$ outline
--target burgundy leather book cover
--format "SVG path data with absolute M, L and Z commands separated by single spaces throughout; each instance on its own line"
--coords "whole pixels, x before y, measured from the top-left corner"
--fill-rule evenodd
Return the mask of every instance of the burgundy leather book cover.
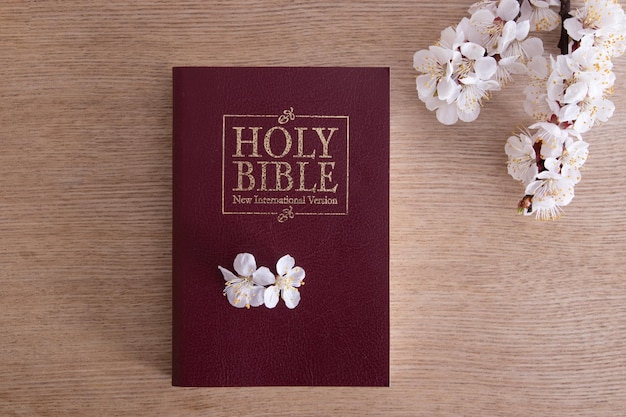
M 173 386 L 389 386 L 389 68 L 251 68 L 176 67 L 173 74 Z M 275 265 L 282 256 L 290 255 L 305 285 L 289 287 L 291 294 L 300 294 L 300 301 L 293 309 L 294 300 L 279 299 L 274 309 L 257 303 L 264 301 L 263 295 L 242 301 L 242 292 L 224 294 L 227 276 L 241 281 L 233 264 L 238 253 L 253 254 L 258 270 L 266 266 L 272 277 L 282 274 Z

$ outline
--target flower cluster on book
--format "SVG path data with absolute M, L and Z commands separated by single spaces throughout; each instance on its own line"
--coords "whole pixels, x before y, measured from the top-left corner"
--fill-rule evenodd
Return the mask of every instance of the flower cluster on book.
M 620 4 L 614 0 L 586 0 L 583 8 L 570 13 L 570 0 L 484 0 L 469 7 L 470 17 L 465 17 L 454 27 L 449 27 L 442 31 L 440 40 L 433 46 L 414 54 L 414 67 L 418 71 L 417 84 L 418 96 L 443 124 L 451 125 L 459 120 L 470 122 L 477 119 L 484 101 L 507 84 L 514 75 L 526 74 L 528 82 L 524 109 L 536 121 L 506 142 L 505 151 L 508 156 L 508 173 L 523 184 L 526 190 L 518 207 L 520 212 L 544 220 L 556 219 L 561 216 L 562 207 L 570 203 L 574 196 L 574 187 L 581 179 L 580 169 L 588 157 L 588 146 L 581 135 L 611 117 L 615 109 L 608 97 L 612 94 L 615 80 L 611 61 L 626 51 L 626 18 Z M 542 39 L 528 35 L 533 31 L 551 31 L 561 26 L 562 30 L 560 47 L 562 55 L 545 57 Z
M 300 303 L 300 295 L 298 288 L 304 284 L 305 270 L 295 264 L 295 259 L 289 255 L 285 255 L 278 260 L 276 266 L 277 273 L 275 276 L 268 268 L 263 266 L 257 269 L 256 259 L 251 253 L 239 253 L 232 264 L 237 275 L 218 265 L 226 283 L 223 291 L 230 304 L 238 308 L 245 308 L 256 307 L 264 304 L 269 308 L 275 307 L 281 297 L 289 309 L 295 308 Z

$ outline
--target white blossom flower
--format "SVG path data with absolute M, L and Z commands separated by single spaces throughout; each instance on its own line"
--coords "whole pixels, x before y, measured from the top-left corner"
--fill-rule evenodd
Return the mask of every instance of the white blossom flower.
M 515 0 L 500 0 L 496 8 L 490 7 L 477 8 L 472 14 L 470 20 L 471 24 L 482 37 L 478 43 L 486 49 L 490 55 L 496 54 L 499 46 L 499 42 L 505 29 L 507 23 L 512 22 L 515 24 L 514 20 L 517 16 L 519 12 L 519 3 Z
M 428 98 L 432 97 L 436 90 L 440 81 L 447 75 L 449 65 L 454 57 L 454 50 L 434 45 L 428 49 L 417 51 L 414 55 L 414 68 L 423 75 L 418 76 L 416 81 L 418 94 L 419 98 L 424 101 Z
M 582 139 L 580 135 L 572 126 L 564 127 L 562 125 L 548 122 L 540 122 L 528 127 L 537 131 L 532 137 L 527 134 L 509 138 L 506 151 L 509 156 L 509 172 L 515 179 L 524 180 L 526 197 L 519 204 L 520 211 L 527 215 L 535 214 L 537 219 L 544 220 L 553 220 L 561 216 L 562 207 L 570 203 L 574 196 L 574 185 L 580 181 L 580 169 L 588 157 L 588 145 Z M 535 155 L 539 147 L 539 155 Z
M 498 65 L 495 79 L 503 86 L 510 81 L 512 74 L 522 74 L 526 72 L 525 64 L 531 57 L 543 54 L 543 45 L 540 39 L 528 36 L 530 25 L 528 21 L 515 20 L 519 9 L 519 3 L 514 0 L 502 0 L 494 3 L 479 3 L 470 9 L 472 14 L 470 22 L 480 37 L 477 43 L 486 49 L 487 55 L 496 57 Z
M 534 198 L 534 195 L 529 197 L 525 197 L 525 199 L 529 198 L 530 204 L 527 208 L 522 208 L 524 215 L 530 215 L 535 214 L 535 219 L 546 221 L 551 220 L 555 220 L 561 217 L 562 212 L 561 208 L 552 197 L 546 196 L 539 198 Z
M 568 55 L 560 55 L 555 58 L 551 58 L 551 73 L 548 78 L 547 87 L 548 97 L 554 101 L 566 104 L 574 104 L 582 99 L 586 94 L 588 86 L 583 82 L 579 82 L 575 72 L 571 63 L 571 57 Z M 566 120 L 560 117 L 561 122 Z M 572 120 L 576 117 L 568 119 Z
M 538 121 L 545 121 L 550 120 L 553 113 L 546 91 L 545 85 L 538 85 L 531 82 L 524 90 L 527 99 L 524 102 L 524 108 L 527 114 Z
M 286 306 L 290 309 L 296 308 L 300 301 L 300 294 L 297 288 L 304 284 L 305 272 L 300 266 L 295 266 L 295 259 L 289 255 L 285 255 L 277 261 L 276 268 L 278 274 L 272 282 L 274 284 L 266 288 L 264 292 L 264 301 L 267 308 L 274 308 L 277 304 L 280 296 L 284 301 Z
M 557 158 L 562 155 L 564 146 L 565 146 L 573 140 L 581 140 L 580 133 L 571 127 L 564 128 L 554 123 L 546 122 L 539 122 L 529 126 L 529 129 L 535 129 L 538 131 L 535 135 L 536 141 L 540 141 L 542 145 L 540 149 L 540 158 L 544 160 L 551 158 Z
M 453 50 L 458 50 L 460 46 L 463 42 L 468 42 L 479 43 L 481 36 L 468 18 L 464 17 L 455 27 L 449 27 L 441 32 L 441 37 L 438 43 L 442 47 Z
M 550 8 L 552 6 L 560 6 L 560 0 L 550 0 L 546 1 L 542 0 L 524 0 L 520 8 L 520 16 L 519 20 L 525 20 L 529 21 L 531 30 L 536 31 L 551 31 L 557 28 L 561 21 L 559 14 Z
M 576 185 L 581 179 L 580 169 L 585 162 L 588 156 L 588 143 L 581 140 L 575 140 L 566 145 L 560 158 L 548 158 L 545 162 L 546 167 L 554 167 L 554 170 L 560 169 L 560 174 L 571 181 Z
M 582 133 L 586 132 L 596 125 L 601 122 L 605 122 L 613 115 L 615 108 L 613 102 L 603 97 L 596 99 L 588 99 L 579 103 L 580 111 L 573 125 L 576 130 Z
M 553 220 L 559 217 L 561 211 L 560 207 L 564 206 L 570 203 L 574 196 L 574 183 L 569 179 L 554 171 L 555 166 L 550 166 L 550 168 L 538 174 L 537 180 L 530 183 L 526 188 L 525 194 L 532 197 L 532 209 L 531 213 L 535 213 L 537 218 L 541 220 Z
M 539 121 L 547 121 L 551 119 L 553 114 L 553 103 L 549 100 L 546 87 L 550 70 L 550 65 L 544 56 L 537 56 L 530 59 L 527 65 L 529 80 L 529 84 L 524 91 L 526 98 L 524 104 L 524 108 L 527 114 Z
M 454 67 L 462 59 L 458 47 L 464 40 L 464 34 L 450 27 L 442 31 L 439 45 L 432 45 L 426 50 L 417 51 L 414 55 L 414 67 L 420 74 L 416 80 L 418 96 L 426 105 L 429 110 L 440 109 L 453 104 L 461 88 L 452 77 Z M 437 110 L 438 118 L 440 121 L 442 110 Z
M 466 122 L 470 122 L 474 120 L 478 117 L 483 99 L 487 98 L 490 91 L 500 90 L 500 84 L 495 80 L 491 79 L 497 71 L 497 61 L 492 57 L 484 56 L 484 48 L 474 43 L 468 42 L 460 47 L 464 57 L 464 61 L 459 67 L 457 72 L 458 78 L 462 86 L 457 99 L 458 118 Z
M 456 81 L 451 79 L 455 70 L 462 60 L 460 46 L 468 40 L 468 33 L 472 30 L 468 20 L 464 19 L 455 27 L 448 27 L 441 32 L 440 40 L 434 45 L 425 50 L 416 51 L 413 58 L 414 67 L 421 75 L 416 78 L 418 97 L 428 105 L 433 100 L 451 102 L 456 98 L 453 89 L 460 90 Z
M 613 85 L 615 78 L 614 74 L 610 71 L 610 65 L 606 65 L 604 70 L 598 71 L 600 65 L 597 61 L 597 48 L 582 46 L 569 55 L 561 55 L 552 60 L 552 70 L 547 82 L 547 95 L 560 122 L 569 122 L 574 124 L 575 129 L 582 133 L 586 132 L 597 123 L 607 121 L 612 115 L 614 111 L 614 104 L 605 97 L 607 93 Z M 559 103 L 556 107 L 554 103 Z
M 482 0 L 473 4 L 468 10 L 469 14 L 472 15 L 479 10 L 486 9 L 490 11 L 494 15 L 497 13 L 498 3 L 499 0 Z
M 527 185 L 535 179 L 538 173 L 537 156 L 534 148 L 535 142 L 528 133 L 521 133 L 518 135 L 509 137 L 505 146 L 505 151 L 508 156 L 508 172 L 514 179 L 518 180 Z
M 615 81 L 615 76 L 612 71 L 613 65 L 611 60 L 606 58 L 605 52 L 599 47 L 594 47 L 592 37 L 585 37 L 578 43 L 577 49 L 568 55 L 572 58 L 568 62 L 577 78 L 587 83 L 589 87 L 588 95 L 592 98 L 597 98 L 603 95 L 605 91 L 611 88 Z
M 608 59 L 622 55 L 626 50 L 626 18 L 623 10 L 619 3 L 615 0 L 585 0 L 584 7 L 573 12 L 572 17 L 565 20 L 563 25 L 572 39 L 579 41 L 586 36 L 592 36 L 594 39 L 594 45 L 603 48 L 608 55 Z
M 512 57 L 517 57 L 521 63 L 526 64 L 531 58 L 542 55 L 544 51 L 542 40 L 535 37 L 528 37 L 530 26 L 529 21 L 508 21 L 504 26 L 501 38 L 498 45 L 498 52 L 503 58 Z
M 442 35 L 442 41 L 445 35 L 448 40 L 440 46 L 432 46 L 427 50 L 422 50 L 415 53 L 414 58 L 414 68 L 424 74 L 417 77 L 416 81 L 419 98 L 424 101 L 428 110 L 436 110 L 437 119 L 442 123 L 448 125 L 456 123 L 460 119 L 467 122 L 475 120 L 478 116 L 483 99 L 488 97 L 489 92 L 500 89 L 500 84 L 496 81 L 491 79 L 497 71 L 497 64 L 495 59 L 486 55 L 485 48 L 473 42 L 459 40 L 466 38 L 457 33 L 453 38 L 451 30 L 446 30 Z
M 274 282 L 274 276 L 267 267 L 262 267 L 257 269 L 256 261 L 253 255 L 249 253 L 241 253 L 236 256 L 233 266 L 238 275 L 234 274 L 225 268 L 218 266 L 226 282 L 224 292 L 230 304 L 238 308 L 248 308 L 262 305 L 264 301 L 264 286 Z

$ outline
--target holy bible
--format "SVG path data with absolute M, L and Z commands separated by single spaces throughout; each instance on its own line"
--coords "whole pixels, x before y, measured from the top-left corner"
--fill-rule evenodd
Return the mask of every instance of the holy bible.
M 179 386 L 389 386 L 389 68 L 175 67 L 173 73 L 173 320 L 172 384 Z

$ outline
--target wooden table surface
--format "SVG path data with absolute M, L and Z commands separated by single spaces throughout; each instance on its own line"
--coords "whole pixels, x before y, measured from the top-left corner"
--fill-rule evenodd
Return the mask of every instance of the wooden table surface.
M 626 56 L 616 61 L 615 117 L 585 135 L 592 151 L 575 198 L 559 221 L 543 223 L 515 214 L 523 189 L 507 174 L 504 143 L 512 131 L 531 122 L 522 109 L 522 83 L 495 95 L 475 123 L 445 127 L 416 99 L 412 54 L 436 41 L 442 28 L 459 21 L 472 1 L 144 1 L 42 1 L 3 0 L 0 9 L 0 416 L 612 416 L 626 416 L 626 120 Z M 183 389 L 171 387 L 171 122 L 172 118 L 171 67 L 182 65 L 233 66 L 391 66 L 391 388 L 302 388 Z

